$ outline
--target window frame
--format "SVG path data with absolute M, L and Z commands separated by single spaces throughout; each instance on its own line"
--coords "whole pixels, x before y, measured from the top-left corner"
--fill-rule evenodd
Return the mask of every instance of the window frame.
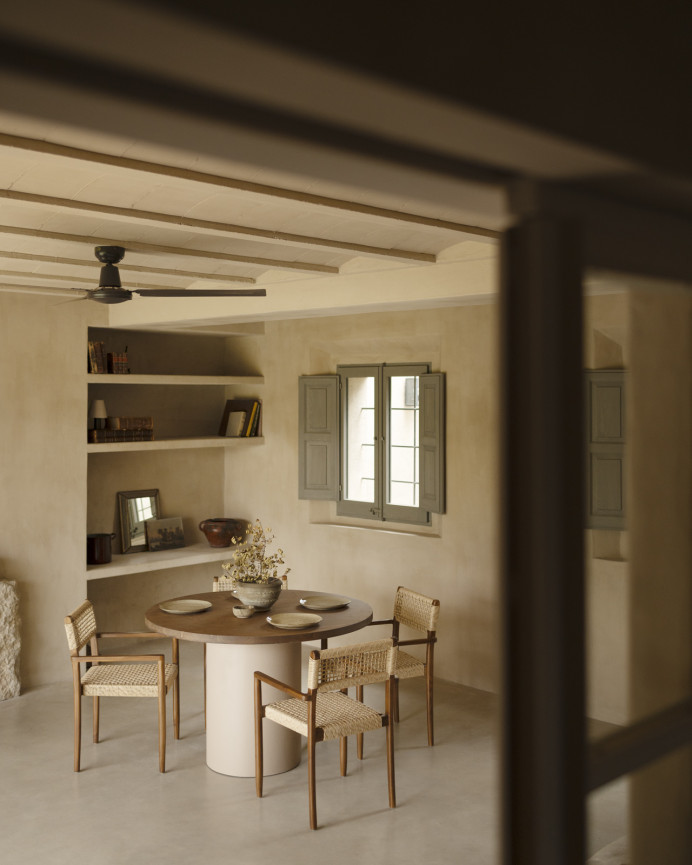
M 391 410 L 390 401 L 390 382 L 393 377 L 400 376 L 419 377 L 431 373 L 431 364 L 424 362 L 414 363 L 388 363 L 339 365 L 336 370 L 339 381 L 340 403 L 339 444 L 340 470 L 340 486 L 336 509 L 338 515 L 381 521 L 405 523 L 427 526 L 431 525 L 431 512 L 421 505 L 411 506 L 388 504 L 386 492 L 388 488 L 390 473 Z M 374 501 L 370 502 L 344 498 L 348 461 L 348 378 L 373 377 L 375 386 L 374 459 Z M 418 467 L 418 477 L 420 481 L 422 452 L 419 440 Z

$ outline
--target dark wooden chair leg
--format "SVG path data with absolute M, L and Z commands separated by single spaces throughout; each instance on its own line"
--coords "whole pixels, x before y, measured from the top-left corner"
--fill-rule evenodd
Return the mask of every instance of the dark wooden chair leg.
M 309 731 L 308 740 L 308 781 L 310 829 L 317 829 L 316 794 L 315 755 L 315 739 L 313 731 Z
M 392 692 L 394 688 L 394 680 L 390 680 L 387 687 L 386 710 L 387 715 L 386 738 L 388 780 L 389 806 L 392 808 L 396 807 L 395 776 L 394 753 L 394 725 L 392 722 L 390 712 L 392 700 Z
M 340 737 L 340 773 L 342 777 L 347 775 L 348 751 L 348 740 L 346 736 Z
M 360 732 L 357 736 L 357 759 L 362 760 L 364 755 L 364 734 Z M 356 698 L 359 702 L 363 702 L 363 685 L 356 685 Z
M 74 696 L 74 772 L 80 772 L 81 745 L 81 692 L 75 689 Z
M 99 740 L 100 712 L 100 704 L 99 697 L 96 695 L 93 699 L 93 742 L 98 744 Z
M 255 764 L 256 786 L 256 793 L 257 797 L 261 798 L 263 794 L 263 736 L 262 717 L 261 694 L 261 682 L 255 678 Z

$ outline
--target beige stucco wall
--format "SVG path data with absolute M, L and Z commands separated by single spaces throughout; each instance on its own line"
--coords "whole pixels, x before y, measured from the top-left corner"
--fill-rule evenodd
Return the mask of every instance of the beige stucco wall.
M 20 668 L 22 688 L 70 676 L 62 617 L 83 599 L 86 510 L 85 402 L 86 386 L 84 382 L 87 318 L 100 315 L 87 304 L 71 303 L 31 294 L 0 293 L 0 425 L 2 494 L 0 498 L 0 577 L 16 581 L 22 622 L 22 645 Z
M 267 323 L 262 349 L 265 378 L 264 448 L 250 452 L 241 462 L 234 453 L 228 455 L 227 511 L 235 516 L 259 517 L 274 530 L 292 570 L 288 578 L 292 586 L 350 594 L 370 601 L 378 618 L 391 615 L 394 592 L 400 583 L 441 599 L 441 611 L 436 670 L 439 676 L 489 690 L 498 688 L 498 641 L 497 590 L 498 581 L 497 418 L 497 307 L 493 303 L 448 309 L 346 316 Z M 365 528 L 344 525 L 345 520 L 336 518 L 333 504 L 298 500 L 298 376 L 334 372 L 336 363 L 430 361 L 434 370 L 447 373 L 447 513 L 435 519 L 432 531 L 419 531 L 372 522 Z
M 395 587 L 404 583 L 441 599 L 442 608 L 436 672 L 441 677 L 491 691 L 499 688 L 498 563 L 498 308 L 493 301 L 441 309 L 312 318 L 266 323 L 265 335 L 228 342 L 228 351 L 243 368 L 264 373 L 264 444 L 225 452 L 173 452 L 144 457 L 92 456 L 90 473 L 83 444 L 87 395 L 83 375 L 87 324 L 103 323 L 104 310 L 89 304 L 52 304 L 46 297 L 0 293 L 2 411 L 0 419 L 3 447 L 1 513 L 6 530 L 2 545 L 2 577 L 17 580 L 23 619 L 22 678 L 24 688 L 70 677 L 61 618 L 88 594 L 96 602 L 105 628 L 141 627 L 141 612 L 158 598 L 207 589 L 219 566 L 211 565 L 85 582 L 84 533 L 109 530 L 115 510 L 93 508 L 93 488 L 99 484 L 110 501 L 118 488 L 158 486 L 168 505 L 195 531 L 191 518 L 220 515 L 263 518 L 275 531 L 290 564 L 292 586 L 344 592 L 370 600 L 377 616 L 389 616 Z M 435 519 L 431 530 L 347 526 L 335 517 L 333 504 L 297 500 L 297 420 L 299 375 L 332 372 L 338 362 L 426 360 L 447 374 L 447 513 Z M 589 573 L 591 677 L 589 711 L 593 716 L 618 721 L 626 709 L 627 585 L 619 563 L 591 561 Z M 622 312 L 621 300 L 596 297 L 592 310 L 595 323 L 615 322 Z M 86 498 L 91 489 L 92 507 L 87 515 Z

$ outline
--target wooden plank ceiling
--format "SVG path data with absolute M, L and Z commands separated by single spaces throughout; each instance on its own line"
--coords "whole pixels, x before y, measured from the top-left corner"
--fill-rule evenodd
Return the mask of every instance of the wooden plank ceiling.
M 311 276 L 337 275 L 359 258 L 367 261 L 374 269 L 412 267 L 434 263 L 443 252 L 459 243 L 495 237 L 498 226 L 464 221 L 470 213 L 444 206 L 425 208 L 400 198 L 387 197 L 354 184 L 347 187 L 161 148 L 138 142 L 8 117 L 0 116 L 0 290 L 81 296 L 97 285 L 100 265 L 93 254 L 95 245 L 111 244 L 126 247 L 125 257 L 119 267 L 124 288 L 220 289 L 270 285 Z

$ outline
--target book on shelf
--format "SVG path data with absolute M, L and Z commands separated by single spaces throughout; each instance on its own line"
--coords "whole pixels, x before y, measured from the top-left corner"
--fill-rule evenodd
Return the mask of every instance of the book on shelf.
M 88 341 L 89 373 L 106 373 L 106 363 L 104 349 L 104 343 L 101 341 Z
M 88 443 L 114 443 L 119 442 L 150 441 L 154 440 L 154 429 L 93 429 L 88 431 Z
M 259 435 L 261 412 L 261 401 L 255 398 L 238 398 L 227 400 L 221 421 L 218 435 L 226 437 L 249 437 Z
M 153 430 L 153 417 L 126 417 L 108 416 L 106 420 L 106 428 L 113 430 Z
M 128 355 L 125 353 L 117 353 L 109 352 L 107 355 L 107 372 L 113 374 L 125 374 L 129 373 L 128 360 Z

